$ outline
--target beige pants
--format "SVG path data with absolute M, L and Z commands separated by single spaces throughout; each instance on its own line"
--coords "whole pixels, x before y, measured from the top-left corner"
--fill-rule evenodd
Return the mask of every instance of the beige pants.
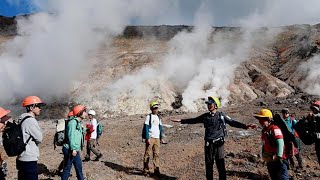
M 90 158 L 90 154 L 92 154 L 89 152 L 93 152 L 96 156 L 98 156 L 100 155 L 100 151 L 96 148 L 95 144 L 96 140 L 95 139 L 91 139 L 87 141 L 87 151 L 86 158 Z
M 159 170 L 160 162 L 159 158 L 160 148 L 160 139 L 158 138 L 149 138 L 150 144 L 146 143 L 146 147 L 144 157 L 144 171 L 149 171 L 149 161 L 152 154 L 153 154 L 153 162 L 155 170 L 157 167 Z

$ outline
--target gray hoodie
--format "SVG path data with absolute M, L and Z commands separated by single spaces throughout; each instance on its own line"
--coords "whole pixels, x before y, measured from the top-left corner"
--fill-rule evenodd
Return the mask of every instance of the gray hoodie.
M 18 123 L 20 123 L 23 118 L 27 116 L 32 116 L 29 118 L 25 119 L 21 126 L 23 134 L 23 139 L 25 143 L 29 138 L 31 134 L 32 137 L 26 146 L 26 149 L 17 159 L 21 161 L 38 161 L 39 156 L 39 152 L 38 143 L 39 145 L 42 141 L 43 137 L 42 132 L 36 119 L 29 113 L 23 113 L 19 118 Z

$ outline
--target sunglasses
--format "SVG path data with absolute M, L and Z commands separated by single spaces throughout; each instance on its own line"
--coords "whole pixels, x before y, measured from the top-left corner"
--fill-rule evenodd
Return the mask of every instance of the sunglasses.
M 37 108 L 42 109 L 42 106 L 44 105 L 39 104 L 35 104 L 34 108 L 35 107 L 39 107 Z

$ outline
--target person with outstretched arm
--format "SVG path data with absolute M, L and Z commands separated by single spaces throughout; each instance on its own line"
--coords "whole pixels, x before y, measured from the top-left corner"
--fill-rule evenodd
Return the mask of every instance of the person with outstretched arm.
M 226 123 L 233 127 L 245 129 L 254 128 L 258 125 L 250 124 L 247 125 L 240 122 L 234 120 L 225 114 L 225 113 L 217 110 L 221 105 L 220 100 L 216 97 L 210 96 L 206 102 L 209 112 L 203 114 L 198 117 L 194 118 L 186 119 L 171 119 L 171 121 L 176 122 L 181 122 L 181 124 L 192 124 L 203 123 L 205 130 L 205 146 L 204 148 L 205 152 L 205 156 L 206 176 L 207 180 L 213 180 L 213 168 L 214 160 L 216 161 L 217 167 L 219 174 L 219 180 L 226 180 L 226 172 L 224 156 L 224 145 L 226 133 Z

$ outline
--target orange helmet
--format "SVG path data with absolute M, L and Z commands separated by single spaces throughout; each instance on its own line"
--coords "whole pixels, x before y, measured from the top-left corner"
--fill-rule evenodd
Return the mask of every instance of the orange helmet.
M 78 105 L 74 107 L 72 113 L 73 111 L 73 115 L 76 116 L 77 116 L 82 112 L 86 110 L 86 107 L 83 105 Z
M 0 107 L 0 118 L 2 118 L 11 112 L 10 110 L 5 110 L 4 108 Z
M 46 105 L 39 97 L 35 96 L 30 96 L 26 97 L 23 101 L 22 106 L 24 107 L 36 104 L 41 106 L 45 106 Z
M 68 118 L 72 116 L 74 116 L 73 113 L 73 111 L 70 111 L 67 116 Z

